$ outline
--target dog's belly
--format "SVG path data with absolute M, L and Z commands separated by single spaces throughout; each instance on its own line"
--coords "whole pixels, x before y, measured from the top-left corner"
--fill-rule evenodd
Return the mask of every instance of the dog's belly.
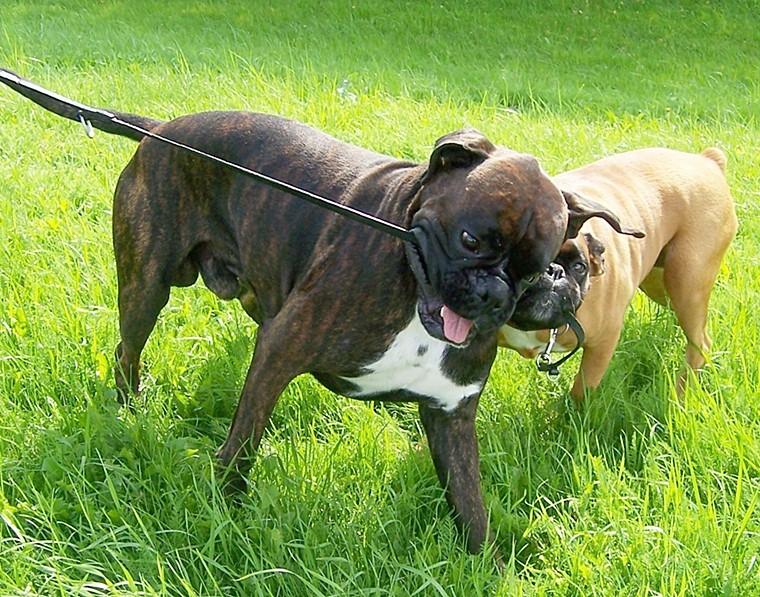
M 409 325 L 396 336 L 388 350 L 375 362 L 365 367 L 367 372 L 362 376 L 341 378 L 354 385 L 356 388 L 346 393 L 352 397 L 364 397 L 401 392 L 432 398 L 444 410 L 452 410 L 463 400 L 479 393 L 483 387 L 484 381 L 462 385 L 455 382 L 443 371 L 442 364 L 444 355 L 447 349 L 458 350 L 446 343 L 431 337 L 425 330 L 416 311 Z

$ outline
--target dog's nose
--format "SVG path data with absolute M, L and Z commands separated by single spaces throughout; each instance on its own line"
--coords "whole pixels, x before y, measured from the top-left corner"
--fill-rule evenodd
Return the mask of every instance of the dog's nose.
M 490 280 L 490 283 L 475 288 L 475 294 L 483 304 L 499 304 L 504 302 L 512 294 L 509 286 L 504 280 L 498 279 Z
M 547 273 L 551 276 L 554 281 L 557 281 L 565 277 L 565 272 L 564 268 L 557 264 L 551 263 L 547 269 Z
M 503 281 L 498 281 L 500 282 L 491 287 L 490 291 L 484 302 L 484 307 L 492 312 L 494 317 L 503 318 L 505 309 L 511 306 L 513 308 L 516 301 L 515 293 L 507 283 Z

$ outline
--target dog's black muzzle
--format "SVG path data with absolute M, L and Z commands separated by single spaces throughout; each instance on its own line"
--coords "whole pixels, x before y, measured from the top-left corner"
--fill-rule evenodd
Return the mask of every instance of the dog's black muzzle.
M 407 257 L 418 283 L 419 304 L 418 309 L 422 323 L 431 336 L 456 345 L 466 345 L 474 333 L 495 330 L 509 320 L 517 303 L 518 293 L 515 286 L 501 261 L 473 258 L 455 254 L 446 249 L 445 237 L 432 226 L 416 226 L 411 229 L 417 243 L 407 243 Z M 450 333 L 455 327 L 460 333 Z M 465 327 L 468 331 L 464 336 Z
M 574 314 L 581 304 L 583 297 L 581 285 L 573 277 L 568 275 L 564 267 L 558 263 L 552 262 L 536 283 L 528 287 L 520 297 L 509 322 L 511 326 L 524 331 L 557 328 L 566 324 L 568 320 L 568 314 Z

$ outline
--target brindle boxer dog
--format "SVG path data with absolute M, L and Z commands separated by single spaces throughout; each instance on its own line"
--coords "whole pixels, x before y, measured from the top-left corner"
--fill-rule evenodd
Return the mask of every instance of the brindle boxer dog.
M 711 344 L 707 329 L 709 298 L 724 255 L 737 230 L 734 206 L 725 177 L 726 157 L 720 149 L 710 148 L 698 155 L 659 148 L 650 148 L 615 155 L 552 178 L 554 183 L 566 192 L 581 193 L 601 202 L 646 233 L 646 240 L 638 241 L 613 234 L 592 220 L 585 223 L 576 239 L 568 242 L 578 246 L 593 269 L 587 290 L 577 314 L 586 334 L 580 368 L 570 393 L 578 405 L 587 391 L 598 386 L 611 360 L 622 330 L 625 312 L 638 287 L 657 303 L 672 307 L 687 340 L 686 365 L 678 380 L 677 389 L 682 392 L 689 372 L 703 367 Z M 548 331 L 518 331 L 516 327 L 526 330 L 560 327 L 562 305 L 578 296 L 578 284 L 564 290 L 565 301 L 530 300 L 527 292 L 520 301 L 526 302 L 511 324 L 501 329 L 499 343 L 519 351 L 524 356 L 533 358 L 548 340 Z M 575 347 L 577 340 L 572 330 L 563 327 L 555 345 L 555 351 L 566 351 Z
M 496 330 L 514 315 L 519 296 L 546 271 L 568 234 L 592 216 L 600 216 L 620 231 L 618 218 L 604 207 L 575 194 L 561 192 L 532 157 L 496 146 L 476 130 L 461 130 L 439 138 L 426 164 L 410 163 L 350 145 L 296 122 L 263 113 L 211 112 L 184 116 L 169 122 L 112 111 L 119 119 L 406 227 L 415 230 L 418 244 L 403 242 L 258 183 L 234 171 L 109 121 L 93 121 L 94 127 L 141 142 L 119 179 L 113 203 L 113 237 L 118 279 L 118 299 L 121 340 L 117 348 L 116 384 L 123 395 L 138 391 L 140 355 L 173 286 L 191 286 L 200 274 L 207 287 L 222 299 L 237 299 L 259 325 L 253 358 L 226 441 L 217 454 L 231 489 L 244 489 L 251 455 L 258 445 L 279 395 L 293 378 L 308 371 L 333 392 L 360 399 L 417 402 L 435 467 L 471 553 L 480 550 L 489 535 L 481 488 L 474 414 L 496 352 Z M 77 120 L 78 111 L 52 97 L 25 88 L 11 73 L 2 81 L 55 114 Z

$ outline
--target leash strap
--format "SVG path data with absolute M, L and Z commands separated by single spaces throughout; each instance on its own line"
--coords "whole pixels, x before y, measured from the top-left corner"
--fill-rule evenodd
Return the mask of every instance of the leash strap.
M 258 181 L 263 184 L 294 196 L 390 235 L 411 243 L 418 244 L 414 232 L 365 212 L 292 185 L 188 145 L 157 134 L 119 118 L 113 113 L 77 102 L 66 97 L 48 90 L 0 68 L 0 78 L 13 84 L 55 100 L 77 110 L 77 120 L 82 123 L 88 136 L 92 138 L 93 134 L 91 121 L 110 122 L 134 131 L 219 164 Z
M 575 348 L 562 358 L 552 363 L 550 354 L 558 334 L 557 329 L 551 330 L 549 342 L 542 352 L 536 358 L 536 366 L 540 372 L 546 372 L 549 379 L 556 379 L 559 375 L 559 367 L 575 354 L 580 348 L 585 339 L 585 333 L 580 323 L 572 313 L 567 313 L 567 323 L 569 327 L 576 335 L 577 341 Z

